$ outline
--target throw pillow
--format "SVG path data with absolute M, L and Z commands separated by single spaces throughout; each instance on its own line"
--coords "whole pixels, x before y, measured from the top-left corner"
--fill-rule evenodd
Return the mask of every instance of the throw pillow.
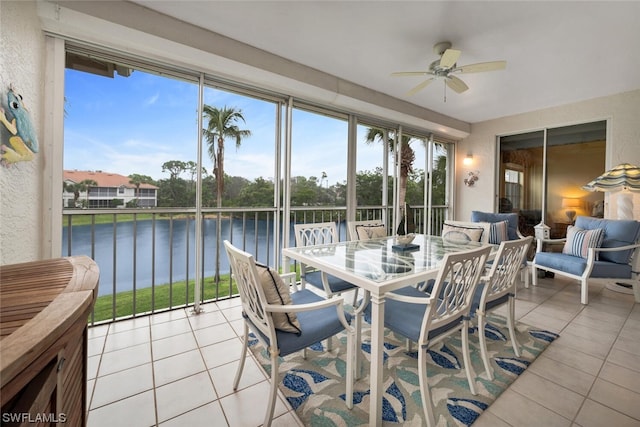
M 483 228 L 471 227 L 467 227 L 457 226 L 445 223 L 442 230 L 442 238 L 446 240 L 457 241 L 470 241 L 479 242 L 481 238 L 483 232 Z
M 277 271 L 265 265 L 256 263 L 259 279 L 268 303 L 271 304 L 288 305 L 292 304 L 289 287 L 282 279 Z M 299 322 L 295 313 L 275 313 L 271 313 L 275 328 L 281 331 L 295 333 L 299 335 L 301 332 L 301 327 Z
M 356 233 L 359 240 L 367 240 L 369 239 L 387 237 L 387 232 L 386 228 L 384 224 L 377 224 L 373 225 L 356 225 Z
M 575 226 L 569 225 L 567 229 L 567 236 L 565 244 L 563 248 L 563 253 L 583 258 L 587 258 L 589 248 L 599 248 L 602 243 L 604 235 L 604 229 L 600 228 L 595 229 L 585 230 Z
M 508 227 L 509 221 L 506 220 L 490 224 L 489 244 L 499 244 L 503 241 L 509 240 Z

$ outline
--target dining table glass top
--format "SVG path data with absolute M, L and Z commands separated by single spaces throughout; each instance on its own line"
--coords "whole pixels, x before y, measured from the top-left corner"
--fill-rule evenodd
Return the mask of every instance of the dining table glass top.
M 411 244 L 407 246 L 397 244 L 395 238 L 391 236 L 367 240 L 355 240 L 322 245 L 293 248 L 286 248 L 288 252 L 300 261 L 313 259 L 314 263 L 320 263 L 361 278 L 381 283 L 404 276 L 432 272 L 439 268 L 445 255 L 450 253 L 463 251 L 481 247 L 483 243 L 466 241 L 455 241 L 443 239 L 439 236 L 417 234 Z

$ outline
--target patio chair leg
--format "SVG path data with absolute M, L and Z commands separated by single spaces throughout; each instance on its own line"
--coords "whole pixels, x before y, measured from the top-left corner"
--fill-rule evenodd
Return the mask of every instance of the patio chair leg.
M 357 305 L 357 301 L 358 293 L 359 288 L 355 288 L 354 293 L 354 295 L 352 303 L 352 307 L 355 309 Z
M 354 351 L 355 349 L 354 358 L 354 371 L 355 379 L 361 378 L 362 362 L 362 353 L 361 348 L 362 336 L 361 332 L 362 324 L 362 314 L 357 312 L 355 313 L 354 328 Z
M 470 390 L 473 395 L 476 395 L 475 384 L 474 377 L 475 379 L 475 373 L 472 365 L 470 360 L 469 343 L 468 335 L 469 321 L 464 319 L 463 323 L 462 338 L 464 368 L 466 372 Z
M 519 344 L 516 337 L 515 332 L 514 322 L 515 318 L 515 302 L 514 297 L 509 296 L 508 308 L 509 312 L 507 317 L 507 321 L 510 337 L 514 351 L 516 356 L 520 357 L 520 353 Z
M 269 397 L 267 401 L 267 411 L 265 415 L 264 424 L 263 422 L 264 427 L 270 427 L 272 421 L 274 410 L 278 384 L 279 379 L 278 368 L 278 359 L 279 355 L 276 349 L 269 349 L 271 356 L 271 367 L 270 392 Z
M 588 279 L 584 278 L 581 281 L 581 302 L 584 306 L 588 304 Z
M 533 266 L 531 268 L 531 276 L 532 284 L 534 287 L 538 285 L 538 269 Z
M 422 403 L 424 413 L 427 424 L 428 427 L 435 427 L 436 425 L 434 415 L 433 416 L 434 410 L 430 393 L 429 386 L 427 379 L 427 348 L 419 348 L 419 354 L 418 358 L 419 368 L 419 379 Z
M 347 331 L 347 347 L 346 364 L 347 362 L 346 371 L 346 392 L 345 399 L 346 405 L 348 409 L 353 409 L 353 398 L 354 376 L 354 363 L 357 356 L 355 351 L 355 340 L 356 330 L 351 331 Z
M 493 372 L 490 365 L 486 346 L 485 327 L 486 322 L 484 314 L 479 312 L 480 311 L 476 312 L 477 316 L 478 327 L 479 341 L 481 351 L 481 355 L 485 369 L 486 375 L 489 380 L 493 380 Z
M 248 341 L 249 329 L 247 323 L 243 321 L 244 327 L 244 337 L 243 346 L 239 363 L 236 373 L 233 385 L 233 390 L 236 391 L 242 374 L 246 357 L 248 345 Z

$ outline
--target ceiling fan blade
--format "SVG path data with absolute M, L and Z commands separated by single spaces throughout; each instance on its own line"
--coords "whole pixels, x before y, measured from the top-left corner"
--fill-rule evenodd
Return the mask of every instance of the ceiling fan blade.
M 434 80 L 434 78 L 430 78 L 416 86 L 408 92 L 407 91 L 407 96 L 412 96 L 426 87 Z
M 461 54 L 460 50 L 451 49 L 447 49 L 442 55 L 440 62 L 440 67 L 445 68 L 450 68 L 454 66 Z
M 395 72 L 391 73 L 391 76 L 397 77 L 400 76 L 424 76 L 428 74 L 428 72 L 426 71 L 417 71 L 413 72 Z
M 467 85 L 460 79 L 454 76 L 449 75 L 445 81 L 448 87 L 458 93 L 461 93 L 469 89 Z
M 504 69 L 506 66 L 506 61 L 491 61 L 493 62 L 488 62 L 472 64 L 462 66 L 457 68 L 453 71 L 464 73 L 471 73 L 484 72 Z

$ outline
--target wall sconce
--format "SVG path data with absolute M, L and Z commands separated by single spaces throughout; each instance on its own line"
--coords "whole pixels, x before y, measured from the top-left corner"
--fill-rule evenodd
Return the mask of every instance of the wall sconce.
M 478 180 L 478 176 L 479 172 L 477 171 L 471 171 L 469 172 L 468 173 L 468 177 L 463 180 L 464 184 L 469 187 L 473 187 Z
M 465 155 L 467 156 L 463 159 L 463 164 L 466 166 L 468 166 L 472 164 L 473 162 L 473 155 L 469 153 L 469 154 Z

